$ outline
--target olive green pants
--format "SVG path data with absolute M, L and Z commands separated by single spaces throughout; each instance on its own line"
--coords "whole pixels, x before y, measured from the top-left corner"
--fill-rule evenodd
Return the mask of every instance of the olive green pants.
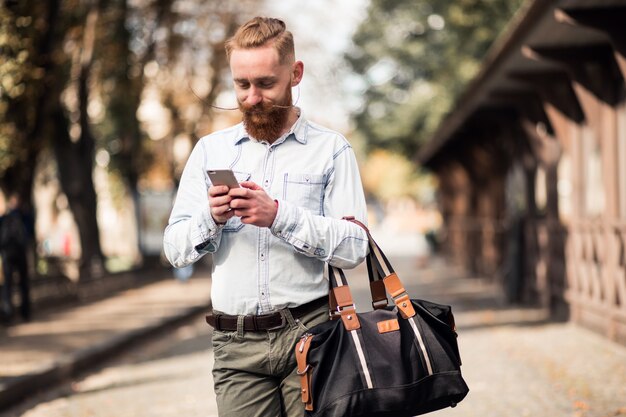
M 245 332 L 241 329 L 237 331 L 214 331 L 212 342 L 215 360 L 213 369 L 214 385 L 220 417 L 302 417 L 304 408 L 301 398 L 299 377 L 296 373 L 295 346 L 303 333 L 313 326 L 328 320 L 328 307 L 324 306 L 295 321 L 289 311 L 284 311 L 287 324 L 284 328 L 274 331 Z

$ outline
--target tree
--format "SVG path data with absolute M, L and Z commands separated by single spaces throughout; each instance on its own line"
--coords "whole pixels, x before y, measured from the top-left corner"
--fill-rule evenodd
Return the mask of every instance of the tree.
M 31 203 L 34 173 L 38 157 L 43 149 L 53 149 L 62 190 L 66 196 L 79 231 L 82 252 L 81 277 L 89 276 L 94 266 L 99 267 L 103 260 L 96 214 L 97 196 L 92 179 L 95 150 L 102 149 L 112 155 L 110 169 L 124 181 L 131 195 L 136 197 L 139 180 L 152 158 L 149 139 L 137 117 L 147 87 L 157 89 L 176 117 L 167 137 L 173 138 L 182 132 L 192 133 L 199 119 L 206 118 L 211 112 L 200 112 L 190 116 L 180 110 L 193 101 L 201 107 L 213 103 L 222 86 L 222 72 L 227 65 L 223 51 L 223 42 L 254 9 L 250 0 L 225 5 L 220 1 L 182 0 L 54 0 L 43 2 L 32 0 L 4 0 L 0 9 L 0 186 L 5 195 L 17 191 L 27 204 Z M 199 99 L 180 81 L 196 74 L 210 75 L 206 88 Z M 150 65 L 169 78 L 170 82 L 160 82 L 145 76 Z
M 411 159 L 421 144 L 428 140 L 465 85 L 477 72 L 488 48 L 517 9 L 521 0 L 495 0 L 372 0 L 368 10 L 368 17 L 359 27 L 353 38 L 355 48 L 345 56 L 355 72 L 360 75 L 364 86 L 362 107 L 354 114 L 357 131 L 366 141 L 370 148 L 382 147 L 402 153 Z
M 5 195 L 17 193 L 24 204 L 32 208 L 32 189 L 34 169 L 40 150 L 44 147 L 43 132 L 46 118 L 45 114 L 52 98 L 46 92 L 52 81 L 50 75 L 55 65 L 52 55 L 55 45 L 54 33 L 57 29 L 57 17 L 59 13 L 59 2 L 55 0 L 44 2 L 26 0 L 21 2 L 7 1 L 0 6 L 0 91 L 0 187 Z

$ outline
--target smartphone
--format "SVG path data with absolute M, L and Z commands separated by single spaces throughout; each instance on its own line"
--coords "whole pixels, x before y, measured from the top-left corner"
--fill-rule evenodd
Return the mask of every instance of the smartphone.
M 230 188 L 236 188 L 240 186 L 232 170 L 228 169 L 218 169 L 216 170 L 208 170 L 207 173 L 213 185 L 226 185 Z

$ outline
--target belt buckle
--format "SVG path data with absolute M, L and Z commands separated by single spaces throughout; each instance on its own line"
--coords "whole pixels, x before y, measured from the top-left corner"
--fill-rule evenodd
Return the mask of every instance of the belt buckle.
M 278 311 L 279 314 L 281 318 L 281 322 L 279 325 L 266 329 L 268 331 L 272 331 L 281 329 L 285 327 L 287 323 L 287 321 L 285 317 L 285 315 L 282 311 Z

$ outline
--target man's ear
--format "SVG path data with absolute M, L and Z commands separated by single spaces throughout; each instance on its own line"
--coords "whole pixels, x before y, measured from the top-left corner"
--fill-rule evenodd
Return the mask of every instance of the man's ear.
M 292 71 L 292 75 L 291 86 L 294 87 L 298 85 L 302 79 L 304 70 L 304 65 L 302 61 L 296 61 L 293 65 Z

